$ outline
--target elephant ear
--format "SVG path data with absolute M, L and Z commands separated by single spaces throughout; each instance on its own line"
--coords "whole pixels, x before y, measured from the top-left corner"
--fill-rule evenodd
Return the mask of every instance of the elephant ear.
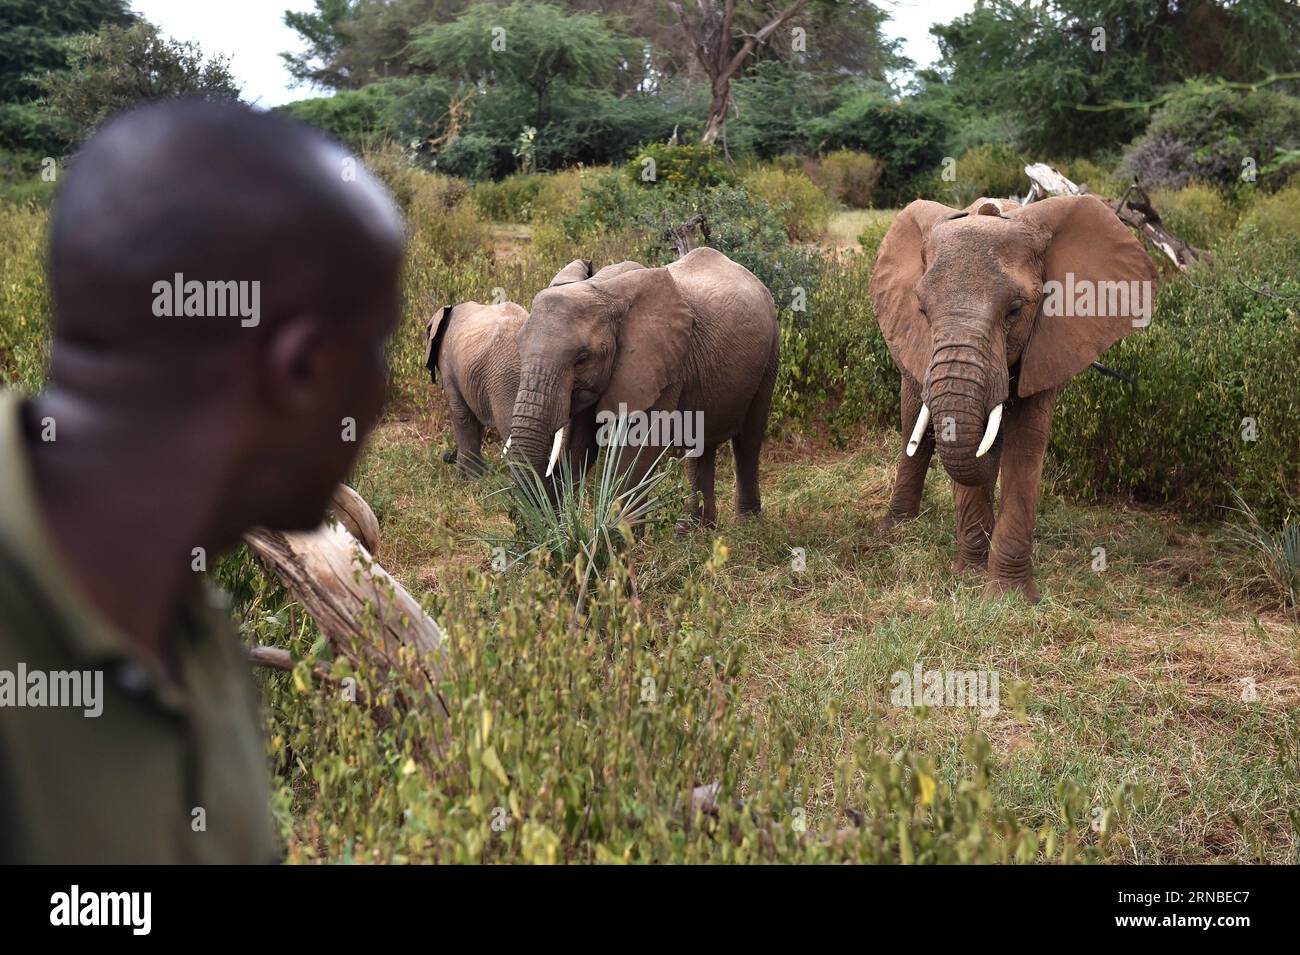
M 923 246 L 931 228 L 938 222 L 962 214 L 943 204 L 927 200 L 915 200 L 898 215 L 881 244 L 869 286 L 878 322 L 893 358 L 900 369 L 916 381 L 923 382 L 931 361 L 932 337 L 929 321 L 921 312 L 915 289 L 924 272 Z
M 644 411 L 654 406 L 665 390 L 681 376 L 694 326 L 694 315 L 669 270 L 665 268 L 640 268 L 627 271 L 611 279 L 593 280 L 594 287 L 624 307 L 616 324 L 617 346 L 610 382 L 598 404 L 598 411 L 619 412 L 621 403 L 630 411 Z
M 558 272 L 549 284 L 553 287 L 586 280 L 592 276 L 592 260 L 578 259 L 571 262 Z
M 425 368 L 431 372 L 431 380 L 436 382 L 441 346 L 450 323 L 453 306 L 448 305 L 436 310 L 434 316 L 426 326 L 425 334 L 426 338 Z
M 1056 282 L 1066 309 L 1064 314 L 1046 315 L 1046 294 L 1021 359 L 1018 394 L 1023 397 L 1061 385 L 1095 361 L 1102 352 L 1149 319 L 1157 271 L 1145 249 L 1104 202 L 1094 196 L 1052 197 L 1029 205 L 1011 215 L 1048 232 L 1044 273 L 1045 292 L 1051 292 L 1047 282 Z M 1074 315 L 1071 299 L 1078 290 L 1091 288 L 1094 315 Z

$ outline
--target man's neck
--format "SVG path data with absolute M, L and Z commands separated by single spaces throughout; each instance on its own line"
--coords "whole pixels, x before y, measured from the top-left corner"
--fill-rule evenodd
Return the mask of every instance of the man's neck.
M 163 642 L 176 607 L 198 588 L 201 571 L 211 567 L 220 551 L 236 543 L 239 533 L 218 523 L 226 477 L 220 459 L 220 442 L 212 440 L 201 420 L 179 421 L 168 408 L 122 410 L 53 389 L 31 402 L 35 420 L 53 419 L 56 439 L 28 442 L 40 512 L 57 554 L 84 596 L 144 652 L 165 661 L 168 652 Z

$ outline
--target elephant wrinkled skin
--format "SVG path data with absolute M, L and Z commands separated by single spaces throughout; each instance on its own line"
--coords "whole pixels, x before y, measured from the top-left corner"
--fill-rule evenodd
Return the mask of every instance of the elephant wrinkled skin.
M 521 374 L 511 425 L 513 447 L 541 474 L 556 440 L 569 449 L 570 460 L 595 458 L 598 413 L 671 411 L 702 414 L 702 455 L 686 458 L 696 502 L 694 517 L 710 524 L 715 521 L 714 478 L 716 448 L 732 440 L 737 474 L 737 512 L 743 515 L 760 511 L 758 465 L 778 364 L 779 336 L 775 306 L 769 291 L 752 273 L 714 249 L 698 248 L 664 268 L 645 268 L 630 262 L 607 267 L 588 280 L 539 292 L 518 335 Z M 649 442 L 638 455 L 628 448 L 621 465 L 633 482 L 640 479 L 656 457 Z

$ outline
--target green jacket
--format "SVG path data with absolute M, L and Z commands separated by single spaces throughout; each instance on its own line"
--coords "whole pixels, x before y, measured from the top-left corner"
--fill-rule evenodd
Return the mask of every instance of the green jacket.
M 241 863 L 278 861 L 279 853 L 270 815 L 267 752 L 257 693 L 222 594 L 213 588 L 192 605 L 177 607 L 173 641 L 178 679 L 171 679 L 95 610 L 64 571 L 43 524 L 27 460 L 23 403 L 16 395 L 0 390 L 0 863 Z

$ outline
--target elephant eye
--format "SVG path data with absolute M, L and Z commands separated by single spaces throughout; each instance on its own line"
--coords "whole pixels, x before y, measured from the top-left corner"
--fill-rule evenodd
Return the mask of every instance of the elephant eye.
M 591 357 L 588 349 L 584 348 L 578 352 L 576 359 L 577 363 L 581 364 L 587 362 Z

